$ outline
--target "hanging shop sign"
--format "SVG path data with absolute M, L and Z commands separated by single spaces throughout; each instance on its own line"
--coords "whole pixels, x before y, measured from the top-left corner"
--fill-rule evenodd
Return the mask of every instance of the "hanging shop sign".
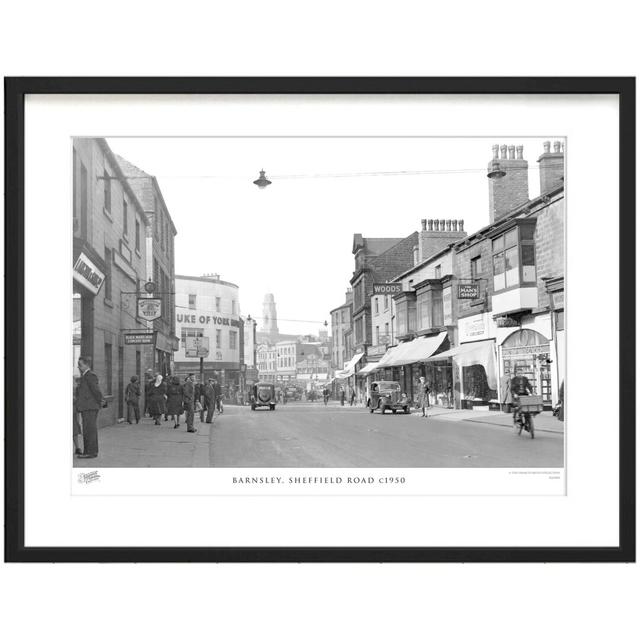
M 209 356 L 209 337 L 185 337 L 185 356 L 187 357 L 204 358 Z
M 402 283 L 373 283 L 373 295 L 394 295 L 402 292 Z
M 478 299 L 480 295 L 480 288 L 478 284 L 458 284 L 458 299 Z
M 134 332 L 129 332 L 124 334 L 124 341 L 125 345 L 151 345 L 155 344 L 155 331 L 136 331 Z
M 145 320 L 152 321 L 162 317 L 162 300 L 158 298 L 137 298 L 137 316 Z
M 106 277 L 84 253 L 81 252 L 73 267 L 73 278 L 91 292 L 95 295 L 97 295 Z

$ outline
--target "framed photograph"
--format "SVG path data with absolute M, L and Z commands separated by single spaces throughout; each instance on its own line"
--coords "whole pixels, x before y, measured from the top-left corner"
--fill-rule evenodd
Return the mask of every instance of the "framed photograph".
M 6 560 L 16 562 L 62 562 L 635 562 L 635 82 L 634 78 L 6 78 L 5 82 L 6 246 Z

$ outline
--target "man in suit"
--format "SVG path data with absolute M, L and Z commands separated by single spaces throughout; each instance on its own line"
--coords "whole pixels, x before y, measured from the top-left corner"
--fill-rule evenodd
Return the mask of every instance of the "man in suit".
M 216 396 L 215 389 L 212 378 L 209 378 L 205 386 L 203 391 L 204 397 L 204 407 L 207 411 L 206 420 L 207 423 L 211 423 L 213 417 L 215 406 L 216 400 Z
M 193 379 L 193 374 L 187 374 L 183 388 L 183 400 L 186 417 L 187 431 L 190 432 L 195 432 L 198 430 L 194 428 L 194 416 L 195 392 L 195 387 Z
M 82 415 L 82 423 L 84 450 L 83 454 L 78 454 L 78 458 L 96 458 L 98 453 L 97 417 L 99 409 L 107 405 L 100 390 L 97 375 L 91 369 L 92 359 L 87 356 L 81 356 L 78 360 L 78 368 L 81 374 L 77 391 L 76 410 Z

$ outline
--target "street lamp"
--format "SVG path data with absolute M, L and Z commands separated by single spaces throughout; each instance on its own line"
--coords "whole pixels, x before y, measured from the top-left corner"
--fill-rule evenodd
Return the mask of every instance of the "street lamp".
M 263 189 L 267 187 L 268 185 L 272 184 L 272 182 L 266 178 L 264 170 L 260 170 L 260 177 L 252 183 L 258 186 L 258 188 Z

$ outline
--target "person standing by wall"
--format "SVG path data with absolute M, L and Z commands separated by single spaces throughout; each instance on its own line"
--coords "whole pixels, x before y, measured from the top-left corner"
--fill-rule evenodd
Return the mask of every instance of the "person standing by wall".
M 422 412 L 422 417 L 428 417 L 429 397 L 430 389 L 425 377 L 420 376 L 419 380 L 418 391 L 418 398 L 419 406 Z
M 74 450 L 75 454 L 82 454 L 82 431 L 80 421 L 80 415 L 77 408 L 77 402 L 78 388 L 80 380 L 80 376 L 74 376 L 73 381 L 73 410 L 72 408 L 73 436 Z
M 135 418 L 136 424 L 139 423 L 140 417 L 140 412 L 139 401 L 141 393 L 138 377 L 134 375 L 130 378 L 130 382 L 127 386 L 125 392 L 125 398 L 127 406 L 127 422 L 132 425 L 132 413 Z
M 87 356 L 81 356 L 78 360 L 78 368 L 81 374 L 78 385 L 77 400 L 77 411 L 82 415 L 83 445 L 83 453 L 77 454 L 79 458 L 96 458 L 98 453 L 97 417 L 99 409 L 106 406 L 99 384 L 98 377 L 91 369 L 92 359 Z
M 187 432 L 197 432 L 193 425 L 194 419 L 195 387 L 193 380 L 193 374 L 187 374 L 183 388 L 183 404 L 186 416 Z

